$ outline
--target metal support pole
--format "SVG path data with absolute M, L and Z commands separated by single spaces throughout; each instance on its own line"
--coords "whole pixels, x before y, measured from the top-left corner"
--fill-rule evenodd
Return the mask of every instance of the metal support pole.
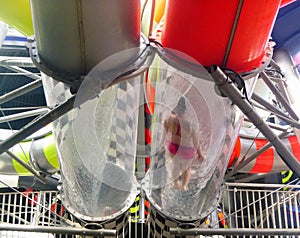
M 293 127 L 300 128 L 300 123 L 299 123 L 292 118 L 289 118 L 288 116 L 265 100 L 258 95 L 254 93 L 253 92 L 251 99 L 252 99 L 258 103 L 262 105 L 266 108 L 271 111 L 278 116 L 278 117 L 291 124 Z
M 39 130 L 51 122 L 59 118 L 59 117 L 72 110 L 73 108 L 76 95 L 74 95 L 65 102 L 56 107 L 36 120 L 35 120 L 28 124 L 20 130 L 13 135 L 8 138 L 0 144 L 0 154 L 1 154 L 10 149 L 10 148 L 34 133 L 35 132 Z
M 25 85 L 17 89 L 5 94 L 1 96 L 0 97 L 0 105 L 15 98 L 25 94 L 38 88 L 42 86 L 42 80 L 40 79 Z
M 21 165 L 34 175 L 38 179 L 43 183 L 46 184 L 46 180 L 43 176 L 42 177 L 40 173 L 32 168 L 27 164 L 20 158 L 16 155 L 10 151 L 7 150 L 6 153 L 15 160 Z
M 13 224 L 0 224 L 0 230 L 16 231 L 29 232 L 54 233 L 57 234 L 82 235 L 85 236 L 102 237 L 107 236 L 111 237 L 115 237 L 116 235 L 116 230 L 102 229 L 96 229 L 96 230 L 84 228 L 70 227 L 63 227 L 47 226 L 49 227 L 43 226 L 19 225 Z
M 170 234 L 175 235 L 189 236 L 208 235 L 261 235 L 267 235 L 265 236 L 274 235 L 299 235 L 300 233 L 300 229 L 295 229 L 297 228 L 291 229 L 278 228 L 274 229 L 270 228 L 266 229 L 256 228 L 240 228 L 218 229 L 202 229 L 196 228 L 188 229 L 174 228 L 170 228 Z
M 270 65 L 274 68 L 276 68 L 274 69 L 281 72 L 281 67 L 277 64 L 278 63 L 273 60 L 273 59 L 270 61 Z
M 276 124 L 268 122 L 266 122 L 269 127 L 276 130 L 284 132 L 287 131 L 288 128 L 289 130 L 290 126 L 283 126 Z M 244 121 L 250 122 L 252 123 L 248 118 L 244 118 Z
M 271 104 L 261 97 L 255 93 L 253 93 L 251 97 L 251 99 L 252 99 L 258 103 L 263 106 L 267 109 L 278 115 L 283 117 L 287 117 L 287 115 Z
M 278 88 L 282 96 L 288 104 L 289 105 L 291 105 L 291 100 L 290 100 L 287 88 L 287 86 L 286 82 L 282 79 L 278 80 L 278 82 L 276 82 L 278 86 Z
M 2 123 L 16 120 L 30 117 L 35 116 L 49 112 L 49 109 L 47 108 L 42 108 L 40 109 L 32 110 L 24 112 L 18 113 L 11 115 L 0 117 L 0 123 Z M 1 112 L 1 107 L 0 110 Z
M 270 128 L 260 116 L 255 112 L 250 103 L 246 100 L 238 89 L 234 85 L 218 66 L 214 66 L 210 67 L 210 73 L 214 79 L 216 84 L 224 94 L 228 96 L 241 110 L 245 114 L 270 142 L 274 147 L 282 159 L 291 170 L 300 178 L 300 164 L 296 158 L 293 155 L 285 146 L 279 138 Z
M 291 108 L 289 104 L 286 100 L 276 88 L 271 81 L 268 76 L 265 72 L 260 73 L 260 75 L 263 80 L 270 89 L 274 94 L 278 100 L 283 106 L 287 111 L 292 118 L 297 121 L 299 120 L 298 116 L 296 114 L 292 108 Z
M 29 71 L 24 69 L 17 66 L 3 66 L 6 68 L 10 70 L 18 73 L 22 73 L 23 74 L 29 78 L 31 78 L 35 80 L 40 80 L 41 78 L 40 76 L 35 73 L 33 73 Z
M 0 66 L 15 66 L 29 68 L 36 68 L 36 67 L 33 63 L 30 57 L 20 57 L 4 56 L 0 56 Z

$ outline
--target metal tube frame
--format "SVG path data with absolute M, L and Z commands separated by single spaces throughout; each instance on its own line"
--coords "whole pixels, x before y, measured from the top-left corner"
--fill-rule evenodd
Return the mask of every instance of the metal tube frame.
M 24 162 L 23 160 L 16 155 L 10 151 L 7 150 L 6 153 L 19 163 L 21 165 L 25 168 L 30 172 L 43 183 L 45 184 L 46 183 L 46 179 L 37 171 Z
M 275 67 L 275 70 L 281 71 L 281 67 L 277 64 L 277 62 L 272 59 L 270 62 L 270 64 L 274 69 Z
M 284 107 L 291 117 L 297 121 L 299 120 L 298 116 L 296 114 L 292 108 L 291 108 L 289 104 L 286 100 L 276 88 L 271 81 L 268 75 L 264 72 L 260 73 L 260 76 L 266 84 L 274 94 L 279 102 L 282 103 L 283 107 Z
M 290 126 L 284 126 L 268 122 L 266 122 L 270 128 L 280 131 L 284 132 L 291 128 Z M 252 123 L 248 118 L 244 118 L 244 121 L 250 122 Z M 250 137 L 245 137 L 248 138 Z
M 266 109 L 271 111 L 271 112 L 275 113 L 279 116 L 285 117 L 289 117 L 277 108 L 258 95 L 255 93 L 253 93 L 251 97 L 251 99 L 255 101 L 266 108 Z M 291 118 L 290 120 L 292 120 Z
M 211 75 L 214 79 L 216 84 L 223 93 L 232 100 L 232 102 L 238 106 L 241 110 L 252 122 L 262 133 L 270 142 L 274 147 L 282 159 L 291 170 L 300 178 L 300 164 L 298 160 L 294 156 L 285 146 L 280 139 L 254 110 L 249 102 L 245 99 L 241 93 L 234 85 L 229 77 L 217 66 L 213 64 L 209 69 Z
M 75 94 L 63 103 L 57 106 L 47 113 L 44 114 L 38 118 L 28 124 L 11 136 L 4 141 L 0 143 L 0 154 L 8 151 L 12 147 L 28 137 L 48 124 L 52 122 L 73 109 L 80 106 L 80 105 L 99 93 L 103 90 L 121 81 L 128 79 L 133 73 L 136 77 L 135 73 L 141 68 L 143 64 L 147 64 L 146 68 L 150 65 L 155 54 L 151 54 L 151 48 L 147 45 L 144 49 L 142 54 L 137 57 L 135 61 L 123 68 L 116 71 L 103 72 L 103 87 L 95 89 L 95 87 L 88 87 L 92 90 L 87 90 L 86 93 L 87 95 L 80 99 L 76 98 L 77 94 Z M 37 80 L 31 83 L 11 92 L 0 97 L 0 104 L 5 102 L 11 99 L 21 95 L 29 91 L 30 86 L 35 87 L 43 85 L 41 80 Z M 143 73 L 145 69 L 144 69 L 138 73 L 140 74 Z
M 47 108 L 42 108 L 40 109 L 32 110 L 24 112 L 18 113 L 11 115 L 0 117 L 0 123 L 2 123 L 16 120 L 26 118 L 43 114 L 49 112 L 49 109 Z M 1 107 L 0 109 L 1 111 Z
M 31 232 L 52 233 L 59 234 L 80 235 L 84 235 L 98 237 L 111 236 L 115 237 L 116 233 L 116 230 L 102 229 L 104 228 L 94 230 L 92 229 L 83 228 L 67 227 L 41 226 L 24 225 L 20 225 L 12 224 L 14 225 L 6 224 L 0 224 L 0 230 L 14 231 Z
M 283 229 L 284 228 L 278 229 L 280 228 L 274 229 L 270 228 L 266 229 L 256 228 L 237 228 L 215 229 L 202 229 L 196 228 L 188 229 L 174 228 L 170 228 L 170 234 L 175 235 L 190 235 L 194 236 L 199 235 L 248 235 L 267 235 L 265 236 L 274 235 L 299 235 L 300 233 L 300 229 L 287 229 L 289 228 Z
M 36 74 L 38 73 L 34 73 L 24 69 L 17 66 L 3 66 L 6 68 L 10 70 L 15 72 L 20 73 L 27 76 L 29 78 L 31 78 L 35 80 L 39 80 L 42 78 L 38 75 Z
M 5 94 L 5 95 L 0 96 L 0 105 L 15 98 L 25 94 L 34 90 L 42 86 L 42 80 L 40 79 L 25 85 L 10 92 Z
M 289 123 L 295 127 L 298 128 L 300 128 L 300 123 L 299 123 L 295 120 L 293 118 L 287 117 L 289 116 L 285 114 L 269 103 L 258 95 L 254 93 L 253 92 L 251 99 L 253 99 L 253 100 L 267 108 L 269 110 L 273 112 L 277 116 L 283 120 Z
M 4 56 L 0 56 L 0 66 L 13 66 L 29 68 L 36 68 L 36 67 L 32 61 L 30 57 L 22 57 Z
M 37 119 L 31 122 L 24 127 L 20 130 L 10 137 L 8 138 L 0 144 L 0 154 L 4 153 L 5 152 L 12 147 L 32 134 L 40 129 L 41 129 L 48 124 L 59 118 L 59 117 L 72 110 L 73 108 L 76 95 L 73 95 L 72 97 L 65 102 L 56 107 L 47 113 L 43 115 Z

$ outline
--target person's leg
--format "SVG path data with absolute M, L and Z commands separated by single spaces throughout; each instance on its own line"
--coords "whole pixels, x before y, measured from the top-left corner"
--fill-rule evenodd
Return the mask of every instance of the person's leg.
M 189 166 L 188 168 L 186 168 L 182 175 L 182 187 L 181 185 L 182 190 L 187 191 L 189 182 L 190 180 L 191 174 Z
M 172 159 L 172 167 L 171 174 L 173 186 L 174 188 L 179 189 L 180 187 L 180 164 L 177 157 L 175 156 L 173 156 Z

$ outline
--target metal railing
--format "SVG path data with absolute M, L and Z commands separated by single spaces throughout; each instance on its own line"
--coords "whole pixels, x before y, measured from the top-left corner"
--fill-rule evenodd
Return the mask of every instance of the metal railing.
M 214 234 L 220 237 L 278 237 L 282 238 L 289 237 L 300 237 L 300 185 L 233 183 L 226 183 L 222 199 L 220 205 L 209 218 L 210 222 L 203 227 L 187 230 L 171 229 L 171 234 L 190 235 L 192 237 L 210 237 Z M 42 191 L 38 192 L 28 191 L 23 192 L 4 192 L 0 193 L 0 237 L 35 237 L 34 235 L 41 234 L 37 237 L 84 237 L 88 235 L 103 236 L 106 231 L 92 230 L 76 226 L 69 213 L 65 210 L 60 201 L 58 191 Z M 144 237 L 145 231 L 142 230 L 147 228 L 146 223 L 136 223 L 132 222 L 129 226 L 129 237 Z M 35 233 L 28 232 L 33 230 Z
M 233 228 L 244 229 L 249 229 L 253 231 L 251 237 L 262 237 L 257 231 L 261 230 L 270 231 L 278 231 L 278 234 L 287 233 L 298 234 L 295 236 L 291 235 L 288 237 L 296 237 L 300 236 L 300 185 L 266 184 L 239 183 L 226 183 L 221 205 L 221 209 L 225 219 L 227 229 Z M 283 235 L 277 237 L 287 237 Z M 268 237 L 275 237 L 274 236 L 266 236 Z
M 31 227 L 34 232 L 36 227 L 58 227 L 67 226 L 66 219 L 64 216 L 64 207 L 60 203 L 57 191 L 44 191 L 36 192 L 29 190 L 22 192 L 4 192 L 0 193 L 0 227 L 1 237 L 34 237 L 34 233 L 26 232 L 26 227 Z M 40 234 L 40 237 L 55 237 L 50 231 L 49 233 Z

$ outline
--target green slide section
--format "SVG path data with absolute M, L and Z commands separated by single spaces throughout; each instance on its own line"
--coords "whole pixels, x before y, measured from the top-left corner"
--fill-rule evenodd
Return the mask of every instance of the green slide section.
M 44 146 L 43 144 L 44 154 L 48 162 L 55 168 L 59 170 L 59 163 L 55 145 L 54 138 L 52 134 L 49 134 L 49 135 L 45 137 Z

